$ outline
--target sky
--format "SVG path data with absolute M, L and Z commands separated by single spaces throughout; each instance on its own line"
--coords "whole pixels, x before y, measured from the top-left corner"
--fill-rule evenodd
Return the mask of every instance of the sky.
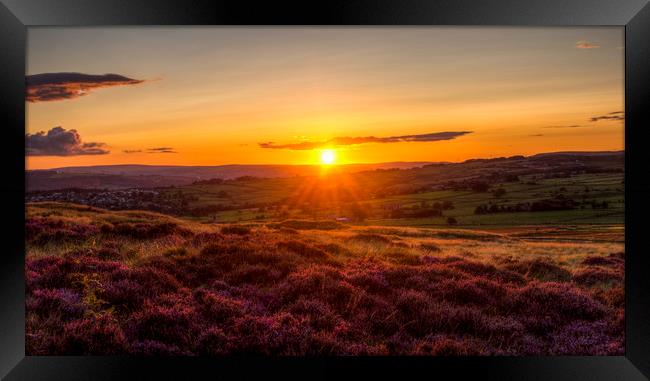
M 86 165 L 131 164 L 177 165 L 268 164 L 317 164 L 325 148 L 334 151 L 337 163 L 364 163 L 405 161 L 461 161 L 465 159 L 537 154 L 541 152 L 622 150 L 624 146 L 624 31 L 622 27 L 345 27 L 124 27 L 92 28 L 34 27 L 28 28 L 26 156 L 28 169 Z

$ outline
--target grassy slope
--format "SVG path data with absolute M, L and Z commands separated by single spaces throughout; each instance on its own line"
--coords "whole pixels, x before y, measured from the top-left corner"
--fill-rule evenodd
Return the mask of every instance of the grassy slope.
M 523 177 L 521 182 L 499 184 L 495 187 L 502 187 L 507 191 L 506 195 L 497 199 L 490 192 L 480 193 L 465 191 L 438 191 L 395 196 L 380 199 L 364 200 L 360 203 L 374 211 L 375 218 L 370 218 L 367 224 L 405 226 L 436 226 L 445 225 L 448 216 L 454 216 L 462 226 L 473 227 L 484 225 L 527 225 L 550 224 L 622 224 L 624 220 L 624 197 L 622 180 L 623 174 L 584 174 L 567 178 L 545 179 L 537 179 L 535 185 L 525 184 L 532 178 Z M 198 197 L 198 201 L 192 203 L 191 206 L 238 203 L 271 203 L 278 202 L 299 190 L 302 178 L 287 178 L 285 179 L 260 179 L 243 182 L 234 182 L 218 185 L 196 185 L 179 188 L 186 194 Z M 475 215 L 474 210 L 478 205 L 492 203 L 508 205 L 525 202 L 532 202 L 552 197 L 560 188 L 565 188 L 564 196 L 580 201 L 586 196 L 588 201 L 608 201 L 610 207 L 604 210 L 587 208 L 556 212 L 504 213 L 485 215 Z M 389 220 L 377 218 L 381 213 L 382 204 L 399 203 L 405 208 L 423 201 L 430 202 L 453 201 L 455 210 L 445 211 L 444 217 L 437 217 L 417 219 L 399 219 Z M 254 209 L 243 209 L 218 213 L 218 222 L 232 222 L 258 220 L 260 215 L 264 215 L 264 219 L 274 218 L 272 213 L 261 213 Z M 225 190 L 231 197 L 221 198 L 216 195 Z M 321 215 L 336 214 L 336 208 L 329 211 L 322 211 Z M 292 212 L 299 218 L 306 218 L 297 209 Z M 589 192 L 585 193 L 585 186 L 589 187 Z M 396 176 L 389 172 L 386 176 Z
M 617 229 L 590 242 L 583 230 L 558 229 L 536 230 L 513 229 L 499 234 L 476 230 L 435 229 L 365 226 L 304 230 L 305 223 L 235 225 L 231 226 L 202 224 L 150 212 L 112 212 L 83 206 L 44 203 L 27 206 L 27 354 L 208 354 L 243 353 L 294 354 L 418 354 L 457 355 L 480 354 L 621 354 L 623 349 L 623 244 Z M 577 237 L 582 241 L 571 242 L 566 238 Z M 521 239 L 532 235 L 538 240 Z

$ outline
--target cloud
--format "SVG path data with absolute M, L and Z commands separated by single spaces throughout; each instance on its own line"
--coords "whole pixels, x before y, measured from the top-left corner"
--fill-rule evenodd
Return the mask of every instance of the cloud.
M 591 49 L 600 48 L 600 45 L 583 40 L 576 42 L 576 48 L 581 49 Z
M 140 149 L 124 150 L 122 152 L 127 154 L 142 153 L 154 154 L 157 153 L 179 153 L 176 151 L 171 147 L 155 147 L 153 148 L 148 148 L 145 150 Z
M 269 142 L 257 143 L 262 148 L 275 149 L 308 150 L 334 146 L 342 146 L 363 144 L 370 143 L 388 143 L 411 142 L 428 142 L 446 140 L 451 140 L 463 135 L 471 133 L 473 131 L 459 131 L 457 132 L 443 132 L 413 135 L 408 135 L 385 137 L 377 137 L 373 136 L 361 137 L 336 137 L 326 141 L 320 142 L 314 142 L 306 141 L 297 143 L 281 144 L 277 144 L 273 142 Z
M 528 136 L 532 137 L 542 137 L 545 135 L 541 134 L 533 134 Z
M 577 125 L 573 124 L 575 125 L 554 125 L 541 127 L 544 128 L 577 128 L 586 127 L 582 125 Z
M 612 112 L 605 115 L 595 116 L 591 117 L 590 120 L 592 122 L 596 122 L 602 120 L 620 120 L 620 121 L 624 120 L 624 112 L 622 111 L 614 111 L 616 112 Z
M 26 156 L 66 156 L 89 155 L 102 155 L 111 152 L 105 149 L 105 143 L 93 142 L 86 143 L 82 142 L 79 134 L 75 129 L 67 130 L 58 126 L 51 129 L 46 133 L 42 131 L 32 134 L 26 134 Z
M 144 80 L 133 79 L 117 74 L 111 74 L 95 75 L 79 73 L 67 72 L 65 73 L 46 73 L 26 76 L 26 101 L 32 102 L 54 101 L 72 99 L 87 95 L 96 89 L 107 87 L 141 84 Z
M 147 153 L 178 153 L 171 147 L 158 147 L 154 148 L 149 148 L 147 149 Z

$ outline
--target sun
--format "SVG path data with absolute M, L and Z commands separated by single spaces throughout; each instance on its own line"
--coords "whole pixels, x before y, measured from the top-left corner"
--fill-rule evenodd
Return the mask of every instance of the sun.
M 330 165 L 334 163 L 336 158 L 335 152 L 332 150 L 328 149 L 321 151 L 321 163 L 325 165 Z

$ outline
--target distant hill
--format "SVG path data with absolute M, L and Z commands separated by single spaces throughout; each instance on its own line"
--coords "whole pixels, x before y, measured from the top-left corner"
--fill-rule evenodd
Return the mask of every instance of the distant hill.
M 505 174 L 520 175 L 543 172 L 549 169 L 572 171 L 581 170 L 592 171 L 597 167 L 599 171 L 606 170 L 623 171 L 624 151 L 568 152 L 542 153 L 526 157 L 522 155 L 484 159 L 477 158 L 458 163 L 438 162 L 392 162 L 386 163 L 337 165 L 331 168 L 338 173 L 352 174 L 366 182 L 376 181 L 386 188 L 409 188 L 427 186 L 444 181 L 465 181 L 470 179 L 495 178 Z M 110 165 L 102 166 L 68 167 L 43 170 L 26 171 L 26 183 L 28 191 L 44 191 L 74 188 L 91 189 L 107 189 L 150 188 L 189 185 L 197 181 L 217 178 L 227 180 L 243 177 L 266 178 L 286 178 L 318 175 L 323 169 L 318 165 L 232 165 L 210 166 L 162 166 L 140 165 Z M 391 170 L 391 173 L 377 173 L 377 170 Z
M 215 178 L 230 179 L 246 176 L 265 178 L 277 178 L 301 176 L 310 176 L 319 173 L 321 167 L 317 165 L 232 165 L 210 166 L 173 166 L 135 165 L 121 165 L 89 166 L 66 167 L 43 170 L 26 171 L 26 182 L 28 191 L 53 190 L 70 188 L 103 189 L 147 188 L 184 185 L 189 184 L 195 181 Z M 379 169 L 404 169 L 420 167 L 431 164 L 431 162 L 388 162 L 390 163 L 336 165 L 337 171 L 351 173 Z
M 560 156 L 611 156 L 624 155 L 624 151 L 561 151 L 559 152 L 542 153 L 531 156 L 534 157 L 539 157 Z

